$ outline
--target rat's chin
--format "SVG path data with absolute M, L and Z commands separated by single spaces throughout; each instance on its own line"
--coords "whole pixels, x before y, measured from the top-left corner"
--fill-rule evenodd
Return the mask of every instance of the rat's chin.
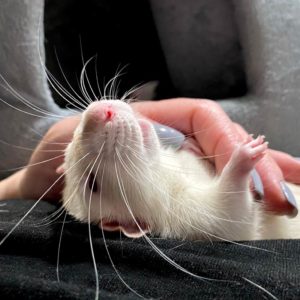
M 136 218 L 134 221 L 133 219 L 128 221 L 120 221 L 116 219 L 109 218 L 102 218 L 99 223 L 99 227 L 106 231 L 117 231 L 121 232 L 128 237 L 133 238 L 139 238 L 150 232 L 150 228 L 149 225 L 142 220 Z

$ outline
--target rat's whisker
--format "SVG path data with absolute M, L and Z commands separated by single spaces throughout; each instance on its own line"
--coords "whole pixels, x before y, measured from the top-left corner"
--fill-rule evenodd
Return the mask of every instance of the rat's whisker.
M 123 284 L 131 291 L 136 295 L 141 298 L 145 298 L 135 290 L 128 285 L 122 277 L 118 270 L 117 270 L 109 252 L 106 241 L 104 231 L 102 226 L 101 226 L 104 243 L 109 259 L 117 275 Z M 117 180 L 117 182 L 123 199 L 125 202 L 124 198 L 122 182 L 119 177 L 116 162 L 115 158 L 114 161 L 115 169 Z M 140 228 L 139 228 L 142 233 L 144 231 Z M 134 220 L 136 223 L 138 222 L 134 219 Z M 138 227 L 140 226 L 137 223 Z
M 201 232 L 206 235 L 207 238 L 210 239 L 210 237 L 226 242 L 248 248 L 263 251 L 268 253 L 277 254 L 279 253 L 273 251 L 258 247 L 247 245 L 242 244 L 223 238 L 219 235 L 215 235 L 201 228 L 195 226 L 186 220 L 184 220 L 172 211 L 168 212 L 175 216 L 178 220 L 184 223 L 189 226 L 189 227 Z M 202 211 L 195 210 L 196 213 L 206 216 L 215 220 L 223 221 L 232 223 L 249 224 L 249 223 L 242 221 L 221 218 L 208 213 L 206 213 Z M 172 197 L 171 198 L 172 200 L 177 202 L 179 205 L 183 205 L 184 206 L 185 204 L 178 200 Z M 130 172 L 128 173 L 135 181 L 136 176 Z M 122 156 L 118 156 L 118 157 L 120 161 L 122 165 L 123 163 L 121 157 Z M 143 176 L 143 172 L 139 172 L 139 176 Z M 143 179 L 147 180 L 147 176 Z M 138 168 L 137 171 L 141 171 Z M 163 190 L 159 192 L 163 193 Z M 128 170 L 127 167 L 126 170 Z M 146 181 L 141 181 L 144 182 Z
M 31 207 L 27 212 L 13 227 L 4 237 L 0 242 L 0 247 L 14 231 L 25 219 L 40 202 L 43 198 L 55 185 L 57 183 L 65 176 L 65 174 L 75 167 L 78 163 L 88 156 L 91 153 L 87 153 L 80 159 L 68 169 L 60 176 L 58 178 L 41 196 Z
M 93 58 L 92 56 L 86 63 L 85 63 L 81 72 L 80 79 L 80 84 L 81 90 L 83 94 L 84 95 L 86 100 L 90 103 L 91 103 L 98 98 L 97 97 L 94 92 L 92 88 L 86 72 L 86 69 L 88 65 Z M 85 79 L 87 80 L 88 86 L 91 91 L 94 98 L 94 99 L 91 98 L 87 90 L 85 83 Z
M 16 148 L 22 150 L 30 151 L 33 152 L 31 151 L 35 150 L 35 148 L 31 148 L 18 145 L 12 144 L 0 139 L 0 143 L 8 146 Z M 64 150 L 58 149 L 42 149 L 38 151 L 42 152 L 61 152 Z
M 56 93 L 64 100 L 69 104 L 75 107 L 80 111 L 84 111 L 84 110 L 88 104 L 83 101 L 81 102 L 79 101 L 66 90 L 64 88 L 58 80 L 46 69 L 45 70 L 47 79 L 49 83 Z M 69 97 L 70 99 L 66 98 Z
M 66 90 L 51 73 L 45 65 L 42 53 L 44 51 L 39 47 L 42 45 L 41 40 L 42 32 L 41 34 L 42 22 L 43 22 L 42 17 L 42 15 L 39 19 L 38 30 L 38 53 L 40 64 L 49 83 L 58 95 L 68 103 L 77 107 L 77 109 L 81 110 L 85 109 L 85 106 Z M 68 81 L 63 71 L 62 73 L 64 78 L 68 84 Z M 67 98 L 65 97 L 68 97 L 76 103 L 76 105 Z M 59 66 L 61 70 L 62 71 L 61 65 L 59 63 Z M 76 92 L 75 95 L 77 95 Z
M 11 104 L 1 98 L 0 97 L 0 101 L 11 108 L 13 108 L 15 110 L 28 115 L 40 118 L 51 119 L 59 119 L 63 118 L 63 116 L 59 116 L 59 115 L 52 116 L 40 115 L 23 110 L 25 109 L 18 108 L 18 107 Z
M 232 153 L 228 151 L 218 154 L 212 155 L 209 155 L 197 156 L 198 161 L 199 160 L 210 159 L 218 157 L 226 156 Z M 165 156 L 169 156 L 173 157 L 175 156 L 175 152 L 174 154 L 168 153 L 163 152 L 162 155 Z M 139 143 L 135 140 L 128 138 L 127 140 L 132 142 L 133 144 L 137 144 Z M 128 145 L 121 145 L 123 146 L 132 149 L 134 151 L 135 151 L 132 147 L 127 144 Z M 149 149 L 149 147 L 145 146 L 144 145 L 145 149 Z M 177 150 L 180 151 L 182 150 Z
M 207 278 L 194 274 L 175 262 L 153 243 L 147 236 L 143 230 L 140 226 L 133 213 L 131 209 L 127 198 L 122 179 L 121 180 L 117 166 L 115 161 L 115 165 L 116 175 L 118 181 L 121 194 L 124 202 L 130 214 L 136 225 L 142 233 L 144 233 L 143 237 L 149 244 L 159 255 L 173 266 L 178 269 L 187 274 L 195 278 L 205 281 L 217 281 L 219 282 L 223 280 L 220 280 Z
M 113 98 L 112 91 L 112 87 L 114 84 L 114 83 L 117 79 L 117 78 L 121 76 L 121 73 L 124 68 L 122 68 L 118 73 L 107 82 L 104 88 L 103 96 L 104 97 L 100 99 L 103 100 L 111 100 Z M 108 93 L 107 94 L 107 89 L 109 89 Z
M 81 58 L 83 66 L 80 76 L 80 82 L 79 80 L 81 91 L 87 102 L 91 103 L 95 100 L 97 99 L 97 97 L 94 92 L 88 78 L 86 71 L 86 69 L 89 63 L 94 57 L 92 57 L 85 62 L 84 61 L 83 49 L 82 45 L 81 36 L 80 39 L 80 48 Z M 85 78 L 91 91 L 94 98 L 94 99 L 91 99 L 89 94 L 86 88 L 85 83 Z
M 94 178 L 93 179 L 90 191 L 88 211 L 88 231 L 89 241 L 92 258 L 95 275 L 96 286 L 95 297 L 96 300 L 99 298 L 99 278 L 94 250 L 92 241 L 91 226 L 91 206 L 93 190 L 96 183 L 96 179 L 98 174 L 99 174 L 99 169 L 103 159 L 103 156 L 100 158 L 100 154 L 101 156 L 102 152 L 100 149 L 99 154 L 95 160 L 95 163 L 97 162 L 99 158 L 101 159 L 100 160 L 97 167 Z M 102 171 L 100 187 L 102 187 L 103 180 L 104 174 L 104 167 Z M 102 188 L 100 188 L 100 194 L 101 196 L 101 192 Z M 92 168 L 92 170 L 95 165 L 96 164 L 94 164 Z
M 64 154 L 62 154 L 57 156 L 56 156 L 46 160 L 40 161 L 36 163 L 28 164 L 24 166 L 13 168 L 6 169 L 2 170 L 0 170 L 0 172 L 8 172 L 15 171 L 23 169 L 32 167 L 46 163 L 50 162 L 51 161 L 56 160 L 56 159 L 64 157 Z
M 95 58 L 95 68 L 94 70 L 96 82 L 97 88 L 97 92 L 99 93 L 99 97 L 96 97 L 96 99 L 101 99 L 103 97 L 102 92 L 100 88 L 99 81 L 98 73 L 97 64 L 98 60 L 98 56 L 96 53 Z
M 252 285 L 263 291 L 265 293 L 270 297 L 275 300 L 278 300 L 278 298 L 273 295 L 273 294 L 261 286 L 256 283 L 245 277 L 242 277 L 243 279 Z
M 9 92 L 14 96 L 22 103 L 27 107 L 31 109 L 35 112 L 40 113 L 45 116 L 56 118 L 61 118 L 61 115 L 54 114 L 45 110 L 42 108 L 32 103 L 24 97 L 12 87 L 8 81 L 0 74 L 0 78 L 5 84 L 6 85 L 1 85 L 3 88 Z M 4 99 L 3 102 L 5 102 Z
M 236 242 L 233 242 L 227 239 L 225 239 L 217 235 L 215 235 L 204 230 L 198 227 L 194 226 L 189 222 L 185 220 L 180 220 L 182 219 L 173 212 L 171 210 L 170 213 L 174 215 L 178 220 L 182 221 L 188 225 L 192 228 L 198 230 L 203 233 L 209 238 L 210 236 L 220 240 L 243 246 L 243 247 L 255 249 L 267 252 L 275 253 L 273 251 L 269 251 L 265 249 L 252 246 L 244 245 L 242 245 Z M 239 223 L 244 225 L 247 224 L 251 224 L 248 222 L 238 220 L 234 220 L 226 218 L 222 218 L 209 213 L 205 213 L 204 211 L 200 211 L 196 209 L 195 208 L 194 212 L 207 217 L 211 218 L 215 220 L 232 223 Z M 129 169 L 124 166 L 124 163 L 119 153 L 117 152 L 119 160 L 125 169 L 132 178 L 133 180 L 137 181 L 138 185 L 141 182 L 135 179 L 139 176 L 136 176 L 129 171 L 127 170 Z M 181 202 L 183 201 L 178 200 L 171 196 L 170 195 L 171 200 L 176 202 L 181 206 L 185 206 L 185 204 Z M 142 181 L 144 184 L 148 181 L 151 185 L 152 183 L 147 176 L 144 176 L 144 178 Z M 136 169 L 137 173 L 141 178 L 145 174 L 138 169 Z M 159 192 L 163 193 L 165 192 L 159 189 Z M 133 167 L 135 168 L 135 165 L 131 162 Z M 159 188 L 155 187 L 153 188 L 157 189 Z M 127 157 L 129 161 L 131 160 Z
M 78 94 L 72 86 L 66 76 L 63 70 L 62 66 L 58 57 L 56 49 L 55 50 L 55 54 L 58 64 L 59 68 L 64 79 L 67 84 L 71 90 L 75 95 L 76 96 L 72 98 L 75 99 L 76 99 L 76 98 L 84 102 L 85 99 Z M 82 104 L 81 102 L 77 100 L 76 103 L 78 104 Z
M 62 241 L 62 237 L 65 223 L 67 214 L 67 213 L 66 211 L 64 217 L 63 222 L 61 228 L 59 239 L 57 255 L 56 269 L 57 281 L 58 282 L 60 282 L 59 270 L 60 256 L 61 247 Z
M 38 226 L 46 226 L 50 225 L 53 221 L 55 221 L 62 215 L 67 204 L 72 201 L 74 196 L 78 191 L 81 186 L 80 185 L 81 182 L 84 176 L 88 171 L 89 170 L 92 163 L 92 161 L 90 161 L 80 177 L 78 181 L 77 181 L 74 189 L 70 196 L 66 199 L 64 201 L 64 206 L 61 207 L 51 214 L 45 218 L 39 223 L 38 222 Z
M 128 172 L 128 167 L 126 170 L 133 180 L 137 181 L 139 185 L 142 181 L 142 184 L 145 184 L 147 182 L 150 184 L 152 184 L 148 177 L 144 175 L 145 172 L 137 168 L 130 158 L 126 155 L 127 158 L 130 163 L 137 173 L 142 179 L 141 182 L 137 180 L 135 174 L 132 174 L 129 170 Z M 215 216 L 211 214 L 206 213 L 197 209 L 194 209 L 190 208 L 196 213 L 208 216 L 211 218 L 228 222 L 233 223 L 250 224 L 243 221 L 234 220 L 230 219 L 226 219 Z M 182 206 L 186 206 L 185 205 L 182 201 L 178 200 L 173 197 L 169 195 L 172 201 L 178 202 L 177 203 Z M 117 151 L 118 156 L 121 163 L 124 164 L 124 162 L 119 152 Z M 163 194 L 165 192 L 164 191 L 153 185 L 153 188 L 156 189 Z M 151 172 L 155 175 L 159 178 L 158 174 L 154 172 Z M 196 200 L 195 203 L 196 205 Z

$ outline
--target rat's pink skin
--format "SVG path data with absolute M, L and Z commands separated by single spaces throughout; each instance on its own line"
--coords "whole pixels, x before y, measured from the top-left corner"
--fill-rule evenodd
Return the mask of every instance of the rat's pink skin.
M 249 189 L 249 179 L 251 171 L 264 155 L 267 146 L 262 137 L 238 145 L 220 175 L 216 175 L 214 170 L 209 162 L 200 158 L 191 151 L 175 150 L 170 147 L 163 147 L 160 143 L 152 123 L 134 112 L 129 105 L 117 100 L 112 101 L 100 101 L 92 103 L 83 114 L 80 124 L 75 131 L 73 139 L 66 151 L 65 167 L 66 171 L 63 205 L 69 213 L 79 220 L 97 224 L 106 230 L 120 230 L 129 237 L 139 237 L 148 232 L 165 238 L 231 240 L 247 240 L 263 238 L 294 238 L 300 236 L 300 230 L 292 230 L 289 226 L 300 226 L 298 219 L 289 224 L 286 220 L 274 216 L 270 217 L 261 208 L 261 204 L 255 202 Z

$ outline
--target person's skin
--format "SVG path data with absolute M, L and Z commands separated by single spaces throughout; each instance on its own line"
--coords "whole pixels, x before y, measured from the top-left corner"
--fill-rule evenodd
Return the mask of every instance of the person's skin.
M 210 156 L 219 174 L 223 169 L 235 147 L 249 137 L 248 133 L 240 126 L 232 122 L 219 105 L 213 101 L 207 100 L 197 100 L 181 98 L 168 100 L 134 103 L 132 105 L 134 109 L 149 118 L 174 128 L 189 136 L 193 134 L 198 143 L 200 148 L 206 156 Z M 265 192 L 265 199 L 268 209 L 278 214 L 291 214 L 294 209 L 287 201 L 280 187 L 279 182 L 284 179 L 299 184 L 300 180 L 300 162 L 288 155 L 274 150 L 269 150 L 256 168 L 262 179 Z M 0 183 L 0 199 L 20 198 L 39 199 L 45 192 L 59 177 L 56 170 L 63 162 L 63 155 L 50 161 L 20 170 Z M 67 143 L 71 141 L 73 132 L 79 122 L 79 116 L 73 116 L 60 121 L 51 127 L 32 155 L 29 165 L 62 155 Z M 49 200 L 56 200 L 60 198 L 63 185 L 62 180 L 42 198 Z M 51 149 L 62 150 L 53 152 L 45 151 Z

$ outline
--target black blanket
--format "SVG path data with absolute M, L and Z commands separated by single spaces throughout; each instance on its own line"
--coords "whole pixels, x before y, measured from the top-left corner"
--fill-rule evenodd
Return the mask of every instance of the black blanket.
M 92 238 L 99 279 L 100 299 L 139 299 L 138 294 L 145 298 L 164 299 L 256 299 L 300 299 L 300 242 L 287 240 L 234 243 L 216 242 L 186 242 L 171 240 L 151 239 L 160 250 L 179 265 L 199 277 L 194 277 L 179 270 L 163 259 L 144 239 L 132 240 L 116 234 L 105 234 L 105 240 L 97 227 L 92 227 Z M 94 299 L 96 288 L 95 277 L 88 234 L 88 224 L 80 224 L 67 216 L 63 231 L 59 263 L 59 283 L 56 273 L 58 247 L 64 215 L 55 220 L 53 217 L 50 224 L 48 218 L 58 207 L 42 201 L 0 247 L 0 299 Z M 5 205 L 0 207 L 0 234 L 1 240 L 35 202 L 34 201 L 15 201 L 0 202 Z

